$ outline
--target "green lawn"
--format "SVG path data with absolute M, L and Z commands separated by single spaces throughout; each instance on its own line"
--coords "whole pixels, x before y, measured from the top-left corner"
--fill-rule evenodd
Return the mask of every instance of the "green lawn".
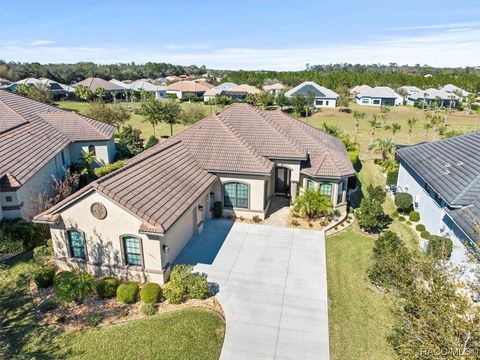
M 138 113 L 133 114 L 131 119 L 126 124 L 138 129 L 142 131 L 142 138 L 147 139 L 153 134 L 153 127 L 147 122 L 145 120 L 144 116 Z M 89 104 L 85 102 L 71 101 L 61 101 L 57 103 L 59 108 L 69 110 L 73 110 L 85 115 Z M 187 109 L 190 107 L 197 106 L 201 107 L 206 115 L 209 115 L 218 109 L 214 106 L 206 105 L 202 102 L 190 103 L 186 102 L 182 102 L 181 105 L 183 109 Z M 171 133 L 170 126 L 162 123 L 156 126 L 155 133 L 157 137 L 170 136 Z M 178 124 L 173 126 L 174 134 L 176 134 L 187 127 L 181 124 Z M 136 103 L 137 111 L 140 104 Z
M 43 325 L 37 319 L 27 287 L 28 282 L 37 267 L 30 259 L 30 253 L 0 267 L 0 358 L 5 359 L 129 359 L 218 359 L 223 342 L 225 326 L 223 320 L 217 315 L 206 310 L 194 309 L 180 310 L 130 322 L 124 324 L 65 333 Z

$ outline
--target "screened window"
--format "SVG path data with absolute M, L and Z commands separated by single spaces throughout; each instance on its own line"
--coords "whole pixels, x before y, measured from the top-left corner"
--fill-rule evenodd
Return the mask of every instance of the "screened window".
M 314 190 L 315 188 L 315 182 L 311 180 L 307 179 L 307 190 Z
M 94 145 L 89 145 L 88 150 L 88 151 L 94 155 L 96 155 L 96 150 Z
M 323 100 L 316 100 L 316 105 L 322 106 L 323 104 Z
M 362 101 L 363 104 L 368 104 L 369 103 L 369 99 L 367 98 L 363 98 Z
M 248 208 L 248 187 L 246 184 L 236 183 L 226 183 L 224 186 L 224 206 L 232 208 L 234 207 L 241 208 Z
M 84 235 L 82 232 L 75 230 L 70 230 L 67 232 L 70 251 L 71 257 L 76 258 L 82 259 L 86 259 L 85 240 Z
M 320 192 L 322 195 L 331 196 L 332 192 L 332 185 L 328 183 L 324 183 L 320 185 Z
M 337 203 L 339 204 L 343 202 L 343 195 L 345 188 L 345 184 L 346 183 L 342 182 L 338 184 L 338 190 Z
M 325 101 L 325 105 L 328 106 L 329 105 L 329 101 L 327 101 L 329 100 Z
M 139 239 L 132 237 L 123 237 L 123 241 L 125 257 L 125 261 L 126 265 L 133 265 L 140 266 L 142 265 L 141 242 Z

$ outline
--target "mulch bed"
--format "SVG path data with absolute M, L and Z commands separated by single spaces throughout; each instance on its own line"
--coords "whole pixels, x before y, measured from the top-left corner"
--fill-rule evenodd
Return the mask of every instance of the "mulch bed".
M 60 304 L 55 308 L 48 310 L 42 309 L 42 305 L 46 302 L 50 302 L 54 300 L 54 291 L 53 286 L 45 289 L 39 289 L 32 280 L 30 282 L 30 291 L 34 305 L 40 318 L 45 324 L 67 331 L 79 330 L 96 326 L 104 326 L 122 323 L 147 317 L 141 311 L 142 303 L 139 301 L 130 305 L 121 303 L 114 298 L 110 299 L 101 299 L 96 295 L 92 295 L 87 298 L 80 304 L 73 302 L 65 306 Z M 214 296 L 204 300 L 189 300 L 181 304 L 170 304 L 166 301 L 156 304 L 158 314 L 187 308 L 200 307 L 213 311 L 225 318 L 223 310 Z

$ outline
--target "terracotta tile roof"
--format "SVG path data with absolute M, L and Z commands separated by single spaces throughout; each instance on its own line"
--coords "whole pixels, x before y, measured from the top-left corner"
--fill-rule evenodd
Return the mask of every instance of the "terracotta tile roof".
M 9 130 L 4 131 L 0 136 L 0 177 L 8 173 L 16 179 L 19 185 L 23 184 L 56 155 L 70 143 L 81 140 L 107 140 L 112 138 L 115 127 L 45 104 L 37 102 L 16 94 L 0 90 L 0 128 L 6 128 L 10 126 Z M 12 121 L 7 119 L 15 118 L 18 126 L 11 127 Z M 21 118 L 24 123 L 19 123 Z
M 179 81 L 172 84 L 167 87 L 167 90 L 175 91 L 188 92 L 204 92 L 211 88 L 203 83 L 186 80 L 184 81 Z
M 217 177 L 202 169 L 196 160 L 179 139 L 172 138 L 130 160 L 126 166 L 92 183 L 88 186 L 35 218 L 36 221 L 56 222 L 60 221 L 56 217 L 64 207 L 69 205 L 72 201 L 94 189 L 103 194 L 144 221 L 140 227 L 139 231 L 164 234 L 201 194 L 205 192 Z
M 241 84 L 228 89 L 228 90 L 225 91 L 237 93 L 257 94 L 261 92 L 260 90 L 253 86 L 245 84 Z
M 121 92 L 125 90 L 125 88 L 119 85 L 100 78 L 92 77 L 85 79 L 73 85 L 75 87 L 82 85 L 87 87 L 91 90 L 94 91 L 98 88 L 102 88 L 106 90 L 107 91 L 117 91 Z
M 263 88 L 265 91 L 278 90 L 282 90 L 286 88 L 283 84 L 279 83 L 273 83 L 275 84 L 268 85 L 264 85 Z

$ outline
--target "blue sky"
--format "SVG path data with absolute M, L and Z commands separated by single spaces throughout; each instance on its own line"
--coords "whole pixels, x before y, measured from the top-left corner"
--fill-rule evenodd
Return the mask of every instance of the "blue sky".
M 220 69 L 259 69 L 292 70 L 304 69 L 306 63 L 321 64 L 344 62 L 355 63 L 372 63 L 427 64 L 437 66 L 453 66 L 480 65 L 480 1 L 406 1 L 285 1 L 281 0 L 193 1 L 102 0 L 62 1 L 0 0 L 0 59 L 11 61 L 65 62 L 92 61 L 100 63 L 135 62 L 168 62 L 185 65 L 195 64 Z

